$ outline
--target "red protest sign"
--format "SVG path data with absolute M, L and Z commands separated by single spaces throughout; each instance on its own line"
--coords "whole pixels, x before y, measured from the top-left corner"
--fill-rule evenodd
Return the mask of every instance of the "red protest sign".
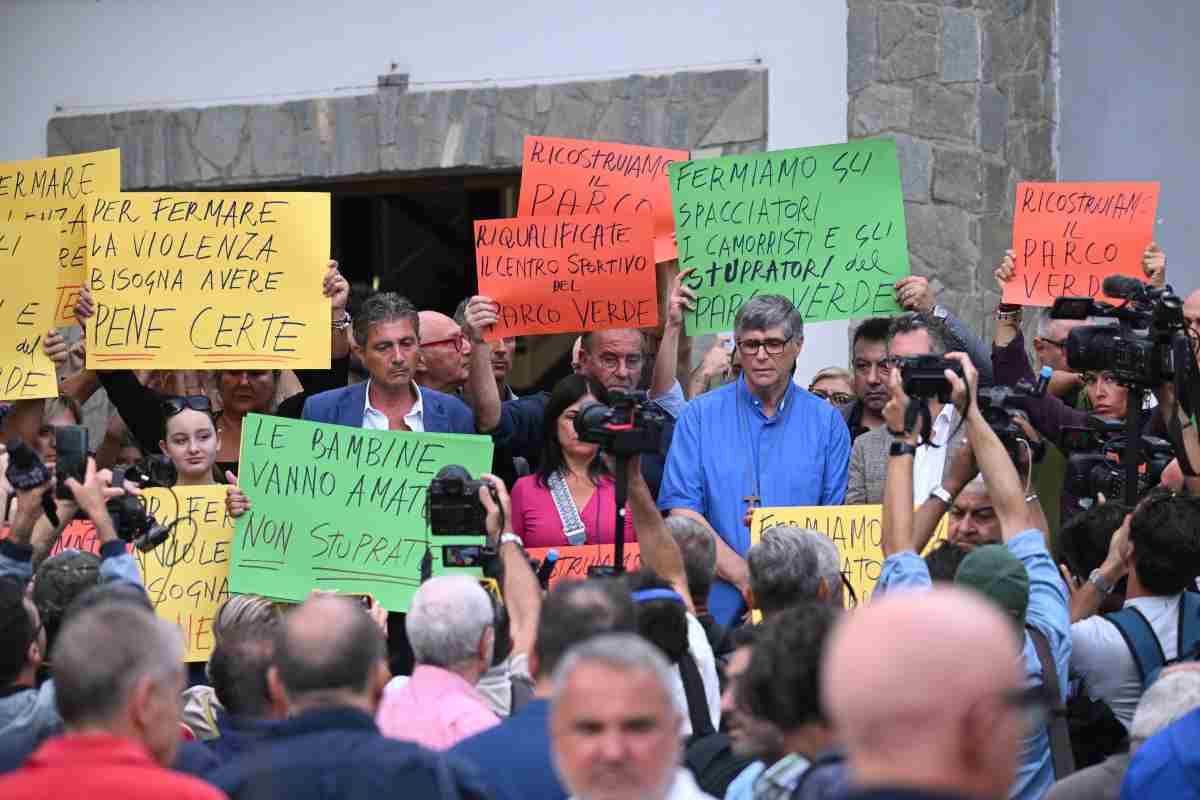
M 1058 296 L 1087 296 L 1103 299 L 1102 280 L 1113 274 L 1144 279 L 1140 258 L 1152 238 L 1160 184 L 1156 182 L 1083 182 L 1075 183 L 1018 183 L 1013 231 L 1013 246 L 1016 277 L 1005 285 L 1003 302 L 1023 305 L 1050 306 Z
M 577 332 L 621 328 L 640 328 L 658 325 L 658 308 L 655 264 L 652 251 L 652 223 L 648 217 L 614 217 L 519 218 L 475 222 L 475 239 L 479 293 L 498 302 L 500 319 L 488 334 L 489 340 L 521 335 Z
M 590 545 L 568 546 L 553 548 L 531 548 L 526 551 L 531 559 L 543 561 L 551 550 L 556 551 L 558 557 L 549 582 L 549 587 L 553 588 L 560 580 L 586 580 L 588 570 L 591 566 L 602 565 L 609 566 L 613 564 L 614 548 L 612 544 Z M 623 553 L 623 561 L 626 572 L 635 572 L 641 568 L 640 546 L 636 543 L 625 542 Z
M 689 160 L 689 151 L 583 140 L 528 136 L 524 142 L 521 187 L 518 208 L 518 216 L 647 215 L 653 219 L 654 257 L 658 263 L 676 258 L 675 229 L 667 171 L 670 162 Z

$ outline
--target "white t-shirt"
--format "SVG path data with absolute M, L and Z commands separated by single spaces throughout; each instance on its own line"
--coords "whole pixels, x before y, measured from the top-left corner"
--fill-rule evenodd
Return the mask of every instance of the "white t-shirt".
M 1131 726 L 1135 710 L 1143 692 L 1142 685 L 1133 656 L 1116 626 L 1098 615 L 1074 623 L 1071 628 L 1072 639 L 1071 672 L 1082 676 L 1088 694 L 1092 699 L 1105 702 L 1127 729 Z M 1165 658 L 1169 660 L 1177 657 L 1178 617 L 1181 594 L 1164 597 L 1141 597 L 1126 601 L 1125 608 L 1134 607 L 1147 619 L 1159 640 Z
M 955 412 L 952 404 L 947 403 L 932 421 L 931 430 L 931 440 L 936 447 L 925 444 L 918 446 L 914 457 L 913 472 L 913 487 L 914 505 L 919 506 L 929 498 L 931 492 L 942 484 L 947 454 L 947 445 Z
M 713 651 L 702 626 L 693 614 L 687 613 L 688 633 L 688 649 L 696 663 L 704 688 L 705 697 L 714 730 L 719 730 L 720 720 L 720 691 Z M 691 736 L 692 730 L 687 701 L 679 666 L 675 664 L 672 668 L 673 677 L 672 694 L 677 707 L 683 715 L 683 736 Z

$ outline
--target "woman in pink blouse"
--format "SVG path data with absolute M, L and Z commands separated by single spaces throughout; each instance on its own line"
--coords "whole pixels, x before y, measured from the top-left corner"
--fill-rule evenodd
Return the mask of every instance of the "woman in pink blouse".
M 572 374 L 557 383 L 549 399 L 545 413 L 545 442 L 539 472 L 516 480 L 511 496 L 513 530 L 528 548 L 589 544 L 611 544 L 614 540 L 615 485 L 609 469 L 599 454 L 599 446 L 579 441 L 574 428 L 574 419 L 582 405 L 596 399 L 586 378 Z M 637 539 L 626 510 L 624 540 L 632 543 Z

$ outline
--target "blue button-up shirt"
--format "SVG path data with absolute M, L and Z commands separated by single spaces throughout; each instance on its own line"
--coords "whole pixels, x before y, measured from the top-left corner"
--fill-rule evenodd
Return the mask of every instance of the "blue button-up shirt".
M 688 509 L 704 516 L 720 536 L 737 553 L 744 556 L 750 545 L 750 532 L 744 523 L 747 496 L 758 495 L 760 506 L 841 505 L 845 494 L 850 444 L 848 430 L 836 408 L 791 383 L 774 416 L 763 414 L 761 401 L 748 390 L 742 377 L 738 381 L 700 396 L 686 406 L 676 425 L 657 502 L 661 510 Z M 727 625 L 743 610 L 740 593 L 729 582 L 716 581 L 710 596 L 709 611 L 720 624 Z
M 1069 605 L 1066 587 L 1048 551 L 1041 531 L 1031 529 L 1012 537 L 1007 543 L 1008 550 L 1024 564 L 1029 578 L 1030 593 L 1025 622 L 1042 632 L 1046 637 L 1058 671 L 1061 699 L 1065 701 L 1071 646 Z M 1047 728 L 1043 726 L 1023 739 L 1017 776 L 1008 796 L 1014 800 L 1032 800 L 1043 797 L 1055 780 Z M 930 575 L 922 558 L 911 550 L 890 555 L 885 561 L 875 591 L 877 595 L 889 591 L 931 587 Z M 1027 632 L 1024 638 L 1023 656 L 1028 686 L 1042 685 L 1044 681 L 1041 665 L 1031 638 Z

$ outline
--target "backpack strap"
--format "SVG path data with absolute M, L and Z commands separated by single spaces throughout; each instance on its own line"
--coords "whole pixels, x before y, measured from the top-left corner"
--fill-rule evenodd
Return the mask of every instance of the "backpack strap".
M 1142 685 L 1143 691 L 1155 680 L 1167 661 L 1158 638 L 1149 622 L 1137 608 L 1128 606 L 1119 611 L 1102 616 L 1117 628 L 1125 642 L 1134 660 Z
M 1200 659 L 1200 594 L 1190 591 L 1183 591 L 1180 601 L 1176 661 L 1187 661 Z
M 1041 667 L 1043 684 L 1051 697 L 1050 718 L 1047 726 L 1054 773 L 1057 780 L 1061 780 L 1075 771 L 1074 757 L 1070 739 L 1068 722 L 1056 664 L 1052 656 L 1048 640 L 1042 631 L 1031 625 L 1026 625 L 1026 631 L 1033 644 Z
M 701 675 L 691 651 L 687 650 L 683 653 L 678 665 L 688 707 L 689 716 L 691 723 L 693 739 L 710 735 L 716 732 L 712 724 L 708 709 L 706 696 Z

